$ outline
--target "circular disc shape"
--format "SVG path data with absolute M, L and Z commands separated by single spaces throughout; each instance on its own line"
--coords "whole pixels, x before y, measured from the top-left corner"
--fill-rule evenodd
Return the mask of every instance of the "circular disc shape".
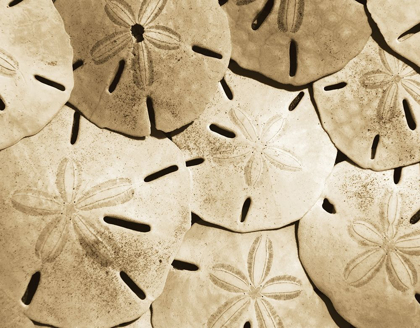
M 298 259 L 294 225 L 280 230 L 240 234 L 194 224 L 187 234 L 177 255 L 162 294 L 153 304 L 152 324 L 154 328 L 178 327 L 243 328 L 247 321 L 253 327 L 279 328 L 284 327 L 336 327 L 325 305 L 314 291 Z M 181 270 L 185 267 L 198 267 L 198 271 Z
M 420 290 L 418 275 L 420 268 L 420 223 L 413 223 L 419 220 L 420 198 L 420 174 L 419 165 L 410 166 L 402 169 L 400 181 L 395 185 L 392 171 L 376 172 L 369 170 L 363 170 L 344 161 L 336 166 L 327 182 L 323 197 L 317 203 L 300 222 L 298 236 L 300 257 L 307 272 L 317 287 L 330 298 L 336 309 L 344 318 L 357 327 L 420 327 L 420 308 L 415 296 Z
M 169 1 L 165 0 L 102 0 L 98 1 L 72 0 L 59 0 L 56 5 L 63 18 L 75 51 L 75 86 L 71 101 L 88 119 L 100 127 L 104 127 L 133 136 L 144 136 L 150 134 L 150 123 L 155 121 L 157 129 L 168 132 L 189 123 L 199 116 L 216 90 L 217 85 L 227 68 L 231 49 L 228 23 L 225 15 L 216 1 L 196 0 Z
M 395 51 L 420 67 L 420 55 L 419 51 L 420 35 L 420 8 L 418 0 L 403 0 L 399 1 L 385 0 L 367 0 L 367 7 L 373 19 L 378 26 L 388 45 Z
M 73 87 L 73 77 L 72 66 L 73 52 L 61 18 L 51 0 L 26 0 L 13 5 L 10 0 L 0 0 L 0 7 L 0 77 L 0 150 L 10 146 L 27 136 L 35 135 L 52 119 L 69 98 Z
M 370 168 L 376 170 L 385 170 L 414 163 L 420 161 L 420 150 L 418 146 L 420 142 L 420 129 L 416 127 L 420 119 L 420 76 L 410 67 L 382 49 L 371 38 L 361 53 L 339 72 L 314 83 L 314 96 L 319 109 L 321 120 L 324 127 L 337 147 L 353 161 L 364 168 Z
M 232 57 L 238 64 L 244 68 L 257 71 L 279 82 L 296 85 L 306 84 L 339 70 L 351 59 L 361 51 L 371 32 L 363 6 L 354 0 L 337 0 L 333 1 L 315 0 L 233 0 L 226 3 L 223 7 L 228 14 L 232 37 Z
M 321 126 L 307 91 L 291 92 L 276 89 L 249 79 L 228 72 L 223 83 L 227 91 L 233 94 L 232 101 L 227 97 L 221 84 L 213 100 L 199 119 L 183 132 L 173 137 L 173 141 L 183 150 L 192 173 L 193 187 L 192 211 L 205 220 L 232 230 L 242 232 L 278 228 L 301 218 L 315 202 L 321 193 L 325 180 L 332 170 L 337 151 Z M 205 159 L 200 165 L 193 165 L 199 163 L 199 158 Z
M 0 249 L 5 261 L 1 261 L 2 285 L 11 286 L 12 301 L 25 304 L 25 314 L 34 321 L 60 327 L 109 327 L 133 320 L 148 310 L 151 303 L 161 292 L 173 258 L 190 223 L 190 177 L 181 153 L 169 140 L 149 137 L 144 140 L 135 140 L 98 128 L 81 117 L 79 134 L 74 145 L 70 141 L 74 111 L 65 107 L 41 133 L 1 152 L 2 186 L 0 193 Z

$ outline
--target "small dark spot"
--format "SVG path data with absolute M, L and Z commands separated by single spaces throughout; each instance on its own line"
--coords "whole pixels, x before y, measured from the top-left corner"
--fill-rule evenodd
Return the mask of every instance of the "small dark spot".
M 191 263 L 178 260 L 174 260 L 171 264 L 174 269 L 179 270 L 194 271 L 198 271 L 199 269 L 200 268 L 196 265 Z
M 215 124 L 211 124 L 209 127 L 210 130 L 218 134 L 227 138 L 235 138 L 236 136 L 236 134 L 232 131 L 229 130 L 225 128 L 220 127 L 220 126 Z
M 3 111 L 6 107 L 6 106 L 2 98 L 0 96 L 0 111 Z
M 21 300 L 25 305 L 29 305 L 31 302 L 36 292 L 40 282 L 41 275 L 39 271 L 35 273 L 34 273 L 31 278 L 29 282 L 26 290 Z
M 134 38 L 135 38 L 137 43 L 139 43 L 143 41 L 144 39 L 144 34 L 145 30 L 143 26 L 139 24 L 136 24 L 131 26 L 131 33 Z
M 339 83 L 323 87 L 325 91 L 329 91 L 336 90 L 344 88 L 347 84 L 346 82 L 341 82 Z
M 249 196 L 244 202 L 242 209 L 241 214 L 240 222 L 244 222 L 246 218 L 250 208 L 251 204 L 251 199 Z
M 217 59 L 222 59 L 223 57 L 222 55 L 209 49 L 194 45 L 193 47 L 192 45 L 192 50 L 197 53 L 202 55 L 205 56 Z
M 395 184 L 398 184 L 400 180 L 401 177 L 402 167 L 399 167 L 394 169 L 393 179 Z
M 190 160 L 186 161 L 186 166 L 189 167 L 196 166 L 201 164 L 205 161 L 204 160 L 203 158 L 197 158 Z
M 82 60 L 77 60 L 77 61 L 73 63 L 73 71 L 77 70 L 79 68 L 84 65 L 84 61 Z
M 146 182 L 150 182 L 158 179 L 164 176 L 174 172 L 178 171 L 178 166 L 174 165 L 173 165 L 166 168 L 149 175 L 144 178 L 145 183 Z
M 334 205 L 326 198 L 323 201 L 322 208 L 327 212 L 331 214 L 336 214 L 336 210 Z
M 420 219 L 420 210 L 416 212 L 410 219 L 410 223 L 412 224 L 416 224 Z
M 304 92 L 302 90 L 292 101 L 289 106 L 289 111 L 293 111 L 298 105 L 304 96 Z

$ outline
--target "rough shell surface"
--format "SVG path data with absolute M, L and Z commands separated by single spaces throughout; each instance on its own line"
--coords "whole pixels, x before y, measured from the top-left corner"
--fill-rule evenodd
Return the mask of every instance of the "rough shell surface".
M 326 179 L 333 167 L 336 154 L 336 149 L 322 128 L 307 91 L 291 92 L 280 90 L 234 74 L 229 71 L 224 79 L 234 98 L 230 100 L 221 86 L 202 116 L 184 131 L 173 137 L 173 141 L 184 151 L 187 160 L 204 159 L 202 164 L 190 167 L 193 183 L 192 211 L 205 220 L 235 231 L 241 232 L 277 228 L 299 219 L 306 213 L 319 197 Z M 249 197 L 250 206 L 246 216 L 243 207 Z M 224 136 L 220 128 L 230 133 L 229 137 Z
M 172 327 L 200 327 L 217 328 L 221 327 L 242 328 L 247 321 L 253 327 L 268 327 L 272 328 L 289 327 L 336 327 L 324 304 L 314 291 L 298 259 L 294 225 L 279 230 L 241 234 L 194 224 L 187 234 L 175 260 L 191 263 L 199 267 L 198 271 L 194 271 L 171 269 L 164 291 L 153 305 L 152 323 L 154 328 Z
M 420 131 L 416 124 L 420 121 L 420 75 L 412 68 L 382 49 L 371 38 L 361 53 L 339 72 L 314 83 L 314 97 L 319 110 L 322 124 L 337 147 L 352 160 L 362 167 L 377 170 L 385 170 L 414 163 L 420 161 L 420 150 L 418 146 L 420 139 Z
M 170 1 L 164 0 L 122 0 L 78 1 L 61 0 L 56 3 L 57 8 L 62 15 L 74 48 L 76 67 L 75 73 L 75 88 L 72 94 L 71 101 L 87 118 L 100 127 L 104 127 L 133 136 L 144 136 L 150 134 L 150 120 L 155 120 L 157 130 L 171 131 L 188 123 L 198 117 L 217 88 L 217 83 L 223 76 L 228 64 L 231 49 L 230 36 L 227 19 L 217 1 L 197 0 Z M 212 50 L 218 58 L 204 55 L 194 51 L 196 46 Z
M 65 106 L 50 124 L 40 133 L 0 152 L 0 164 L 2 168 L 2 187 L 0 191 L 0 254 L 5 260 L 0 263 L 2 278 L 0 286 L 9 288 L 9 296 L 19 305 L 33 273 L 40 272 L 40 281 L 32 300 L 25 308 L 25 314 L 34 321 L 60 327 L 108 327 L 133 320 L 148 310 L 151 303 L 162 291 L 172 260 L 190 223 L 190 176 L 180 151 L 167 139 L 159 139 L 148 137 L 144 140 L 135 140 L 98 128 L 81 117 L 78 136 L 75 144 L 70 143 L 74 111 Z M 154 180 L 148 176 L 172 165 L 177 165 L 178 170 Z
M 419 51 L 420 35 L 420 8 L 418 0 L 402 0 L 398 1 L 386 0 L 368 0 L 367 7 L 373 19 L 378 26 L 388 45 L 395 51 L 420 67 L 420 55 Z
M 337 165 L 328 181 L 322 198 L 300 222 L 298 235 L 299 241 L 299 254 L 306 271 L 316 286 L 331 299 L 336 309 L 344 318 L 357 327 L 420 327 L 420 309 L 415 294 L 420 292 L 418 273 L 420 269 L 420 223 L 412 223 L 419 220 L 420 198 L 420 172 L 418 164 L 403 168 L 399 182 L 395 184 L 392 171 L 376 172 L 369 170 L 363 170 L 346 162 Z M 334 210 L 329 207 L 323 208 L 324 197 L 334 206 Z
M 354 0 L 338 0 L 332 1 L 312 0 L 233 0 L 227 2 L 223 7 L 228 14 L 232 37 L 232 57 L 242 67 L 259 72 L 279 82 L 296 85 L 306 84 L 339 70 L 351 59 L 361 51 L 371 32 L 363 6 Z M 297 66 L 296 70 L 292 67 L 295 62 Z
M 72 61 L 73 53 L 68 36 L 64 28 L 63 21 L 50 0 L 26 0 L 13 6 L 9 7 L 10 0 L 0 0 L 0 7 L 0 76 L 0 150 L 10 146 L 14 144 L 23 138 L 38 133 L 56 114 L 69 98 L 73 85 Z M 51 82 L 60 84 L 52 87 Z

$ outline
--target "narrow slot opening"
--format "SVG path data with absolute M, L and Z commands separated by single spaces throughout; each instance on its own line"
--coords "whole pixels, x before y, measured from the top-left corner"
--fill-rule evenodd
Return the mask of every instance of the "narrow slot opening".
M 218 59 L 222 59 L 223 57 L 222 55 L 209 49 L 194 45 L 193 47 L 192 45 L 192 50 L 197 53 L 202 55 L 205 56 Z
M 327 212 L 331 214 L 336 214 L 336 210 L 334 205 L 326 198 L 323 201 L 322 208 Z
M 420 219 L 420 210 L 418 211 L 411 217 L 409 222 L 412 224 L 416 224 Z
M 122 279 L 127 286 L 132 290 L 134 294 L 142 300 L 143 300 L 147 297 L 146 296 L 143 290 L 123 271 L 121 271 L 120 274 L 121 279 Z
M 404 41 L 408 39 L 414 35 L 420 32 L 420 23 L 417 24 L 405 32 L 401 34 L 398 38 L 399 43 L 400 42 Z
M 251 325 L 249 321 L 248 321 L 244 324 L 243 328 L 251 328 Z
M 0 111 L 5 111 L 3 110 L 7 107 L 6 106 L 2 98 L 0 96 Z
M 172 173 L 178 171 L 178 166 L 174 165 L 173 165 L 166 168 L 149 175 L 144 178 L 145 183 L 146 182 L 150 182 L 158 179 L 164 176 Z
M 193 271 L 197 271 L 200 269 L 196 265 L 191 263 L 178 260 L 174 260 L 171 265 L 174 269 L 179 270 Z
M 251 27 L 254 31 L 258 30 L 267 18 L 270 13 L 271 12 L 274 5 L 274 0 L 267 0 L 267 1 L 262 10 L 257 14 L 252 23 Z
M 405 116 L 408 127 L 412 130 L 415 130 L 416 128 L 416 123 L 412 114 L 412 110 L 410 105 L 408 101 L 405 99 L 403 100 L 403 104 L 404 112 Z
M 74 113 L 72 129 L 71 134 L 70 142 L 73 146 L 76 143 L 78 136 L 80 124 L 80 113 L 76 111 Z
M 420 294 L 416 293 L 415 296 L 416 301 L 419 303 L 420 303 Z
M 31 302 L 36 292 L 40 282 L 40 279 L 41 275 L 39 271 L 35 273 L 34 273 L 31 278 L 29 282 L 26 290 L 21 300 L 25 305 L 29 305 Z
M 347 84 L 346 82 L 341 82 L 339 83 L 323 87 L 325 91 L 329 91 L 336 90 L 344 88 Z
M 203 158 L 198 158 L 194 159 L 186 161 L 186 166 L 189 167 L 196 166 L 201 164 L 205 161 L 204 160 Z
M 147 97 L 146 104 L 148 112 L 148 115 L 151 127 L 154 128 L 155 126 L 155 114 L 153 105 L 153 101 L 151 97 Z
M 290 63 L 289 74 L 290 77 L 294 77 L 296 75 L 297 69 L 297 42 L 292 39 L 289 46 L 289 59 Z
M 379 141 L 380 137 L 379 135 L 376 135 L 373 141 L 371 149 L 371 159 L 373 160 L 375 158 L 376 154 Z
M 219 0 L 219 5 L 221 6 L 225 5 L 228 1 L 229 0 Z
M 34 75 L 35 79 L 41 83 L 42 83 L 56 89 L 61 91 L 65 91 L 65 89 L 64 85 L 61 84 L 48 79 L 44 77 L 38 75 Z
M 294 99 L 290 104 L 289 107 L 289 111 L 293 111 L 298 105 L 304 96 L 304 92 L 302 90 Z
M 137 232 L 144 232 L 142 233 L 150 232 L 151 228 L 150 225 L 142 223 L 130 221 L 125 220 L 120 218 L 114 217 L 105 216 L 103 219 L 107 224 L 114 225 L 123 228 L 131 230 Z
M 223 89 L 228 99 L 231 100 L 233 99 L 233 94 L 225 79 L 226 78 L 222 78 L 222 80 L 220 82 Z
M 74 62 L 72 66 L 73 70 L 74 71 L 78 69 L 79 68 L 84 65 L 84 61 L 82 60 L 76 60 L 78 61 Z
M 10 2 L 8 6 L 8 7 L 12 7 L 22 2 L 24 0 L 14 0 Z
M 244 202 L 242 209 L 241 214 L 240 222 L 244 222 L 245 221 L 250 208 L 251 203 L 251 199 L 249 196 Z
M 120 60 L 119 63 L 118 68 L 113 80 L 110 85 L 108 89 L 109 93 L 113 93 L 115 90 L 122 76 L 124 70 L 125 64 L 125 60 Z
M 211 131 L 220 135 L 227 138 L 235 138 L 236 136 L 236 134 L 234 132 L 221 127 L 215 124 L 211 124 L 209 127 Z
M 394 169 L 393 180 L 394 180 L 394 184 L 398 184 L 401 178 L 402 167 L 399 167 Z

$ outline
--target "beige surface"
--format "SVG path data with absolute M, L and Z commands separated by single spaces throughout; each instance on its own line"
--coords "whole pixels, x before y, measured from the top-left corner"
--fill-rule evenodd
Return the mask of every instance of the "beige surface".
M 1 152 L 2 181 L 0 211 L 0 252 L 6 260 L 0 262 L 2 276 L 1 285 L 10 288 L 9 295 L 19 304 L 31 277 L 37 271 L 41 272 L 40 284 L 30 305 L 25 308 L 25 315 L 36 321 L 61 327 L 108 327 L 135 319 L 148 310 L 151 303 L 161 292 L 173 257 L 190 223 L 190 175 L 186 168 L 180 151 L 168 140 L 149 137 L 144 140 L 134 140 L 96 127 L 85 119 L 81 119 L 78 139 L 74 145 L 69 144 L 73 120 L 73 111 L 66 106 L 42 132 Z M 149 225 L 151 230 L 143 233 L 108 224 L 102 219 L 106 216 Z M 146 297 L 143 301 L 133 293 L 120 277 L 120 271 L 124 271 L 145 293 Z M 150 182 L 145 182 L 144 177 L 172 165 L 178 165 L 178 171 Z
M 305 217 L 300 221 L 298 237 L 300 258 L 308 274 L 319 289 L 329 296 L 338 312 L 351 323 L 357 327 L 420 327 L 420 310 L 415 294 L 420 292 L 418 277 L 420 266 L 420 223 L 411 224 L 410 220 L 420 207 L 420 172 L 418 164 L 403 168 L 399 184 L 393 182 L 393 171 L 376 172 L 360 169 L 345 162 L 336 166 L 327 183 L 324 195 Z M 321 207 L 325 196 L 335 207 L 336 214 L 329 214 Z
M 336 327 L 321 299 L 316 295 L 304 272 L 298 259 L 294 226 L 272 231 L 240 234 L 194 224 L 186 236 L 175 259 L 195 264 L 199 267 L 199 271 L 171 270 L 163 293 L 153 304 L 152 324 L 155 328 L 174 327 L 196 328 L 201 327 L 216 328 L 221 327 L 242 328 L 247 321 L 255 328 L 306 327 Z
M 336 155 L 336 150 L 321 126 L 307 91 L 303 91 L 303 98 L 293 111 L 289 111 L 289 106 L 300 93 L 280 90 L 228 72 L 225 78 L 233 94 L 233 100 L 229 100 L 221 87 L 201 117 L 182 133 L 174 137 L 173 141 L 184 151 L 187 160 L 204 157 L 204 163 L 191 167 L 193 186 L 192 211 L 205 220 L 233 230 L 241 232 L 277 228 L 299 219 L 309 210 L 321 193 L 325 180 L 332 169 Z M 227 138 L 210 130 L 211 123 L 235 133 L 235 138 Z M 246 220 L 241 223 L 241 213 L 244 202 L 250 196 L 251 204 Z
M 14 144 L 24 137 L 38 133 L 56 114 L 68 99 L 73 86 L 72 62 L 73 54 L 69 38 L 64 29 L 63 22 L 50 0 L 25 0 L 14 6 L 8 7 L 10 0 L 0 0 L 0 83 L 1 87 L 0 98 L 5 107 L 0 105 L 0 150 Z M 35 76 L 36 74 L 64 86 L 66 90 L 62 91 L 38 81 Z
M 395 51 L 420 67 L 420 54 L 419 49 L 420 37 L 420 33 L 412 33 L 404 34 L 420 24 L 420 6 L 418 0 L 401 0 L 397 1 L 391 0 L 367 0 L 367 7 L 373 19 L 378 26 L 388 45 Z
M 315 0 L 274 0 L 271 12 L 258 30 L 253 30 L 252 25 L 255 18 L 262 10 L 268 1 L 264 0 L 233 0 L 227 2 L 223 7 L 228 14 L 232 37 L 232 58 L 245 68 L 259 72 L 279 82 L 296 85 L 306 84 L 339 70 L 351 59 L 361 51 L 371 32 L 363 6 L 354 0 L 337 0 L 333 1 Z M 291 40 L 297 42 L 297 71 L 295 76 L 289 76 L 289 51 Z
M 124 327 L 131 328 L 152 328 L 151 319 L 151 312 L 149 311 L 144 314 L 139 319 L 127 326 Z
M 413 69 L 380 48 L 371 38 L 363 51 L 342 70 L 337 73 L 320 80 L 314 84 L 314 96 L 320 113 L 322 124 L 337 147 L 351 159 L 362 167 L 383 170 L 411 164 L 420 161 L 420 150 L 418 146 L 420 139 L 419 127 L 420 121 L 420 76 Z M 414 131 L 409 127 L 403 104 L 404 98 L 409 106 L 411 115 L 416 123 Z M 324 91 L 324 87 L 342 82 L 348 83 L 345 87 L 337 90 Z M 374 160 L 372 157 L 371 148 L 376 135 L 380 136 Z
M 85 64 L 75 71 L 75 88 L 70 101 L 79 108 L 87 118 L 99 126 L 134 136 L 150 135 L 150 125 L 146 103 L 149 96 L 152 100 L 157 129 L 171 131 L 188 123 L 198 117 L 216 90 L 218 81 L 222 78 L 228 64 L 231 48 L 227 18 L 216 1 L 198 0 L 168 1 L 164 0 L 146 0 L 142 1 L 128 0 L 73 1 L 61 0 L 55 4 L 61 14 L 71 38 L 75 53 L 75 60 L 83 60 Z M 222 59 L 207 57 L 193 51 L 191 47 L 196 45 L 209 49 L 222 55 Z M 116 89 L 110 94 L 109 88 L 116 74 L 121 60 L 125 60 L 125 67 Z M 137 24 L 137 29 L 144 28 L 143 41 L 137 43 L 130 30 Z

